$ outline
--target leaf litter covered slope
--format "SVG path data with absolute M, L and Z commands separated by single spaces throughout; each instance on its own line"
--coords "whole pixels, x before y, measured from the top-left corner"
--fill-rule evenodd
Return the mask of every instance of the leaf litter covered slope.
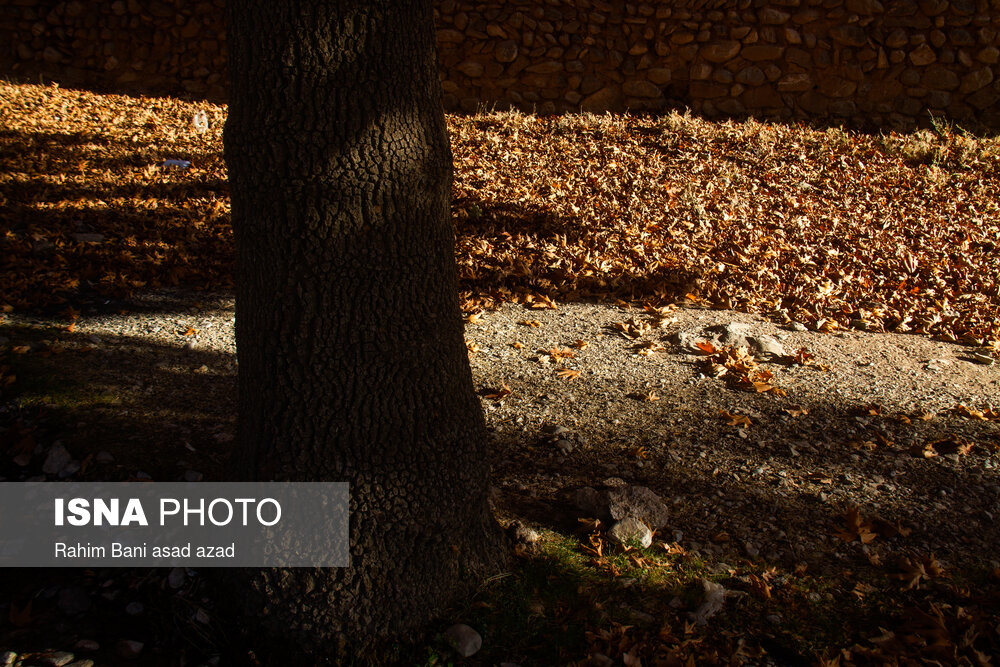
M 621 297 L 692 291 L 710 305 L 771 314 L 822 327 L 851 326 L 927 332 L 977 345 L 997 339 L 998 265 L 1000 140 L 977 138 L 945 128 L 908 135 L 874 136 L 759 122 L 714 123 L 675 114 L 663 119 L 588 116 L 543 118 L 505 113 L 452 121 L 453 141 L 459 178 L 455 191 L 464 278 L 474 284 L 506 283 L 563 296 L 612 293 Z
M 533 643 L 549 644 L 547 633 L 584 628 L 553 664 L 604 656 L 629 664 L 765 662 L 787 650 L 860 664 L 933 657 L 946 664 L 996 650 L 997 574 L 956 567 L 972 548 L 961 540 L 948 554 L 941 534 L 899 518 L 903 504 L 933 527 L 977 512 L 978 490 L 960 484 L 973 459 L 982 480 L 994 480 L 989 430 L 968 457 L 951 421 L 912 416 L 920 434 L 893 433 L 903 418 L 873 405 L 839 405 L 853 416 L 827 414 L 793 384 L 792 376 L 821 377 L 803 352 L 787 371 L 715 349 L 679 356 L 658 326 L 670 308 L 621 313 L 598 325 L 575 306 L 552 310 L 552 301 L 594 297 L 692 300 L 792 318 L 824 331 L 842 325 L 907 328 L 978 343 L 996 341 L 997 270 L 988 245 L 996 237 L 996 140 L 975 139 L 942 127 L 940 134 L 875 137 L 760 123 L 716 124 L 676 115 L 659 120 L 618 117 L 539 118 L 499 114 L 450 119 L 456 160 L 455 206 L 461 268 L 470 310 L 493 299 L 527 301 L 537 313 L 512 306 L 468 317 L 474 369 L 510 346 L 511 368 L 494 368 L 496 388 L 484 393 L 488 419 L 509 448 L 497 468 L 516 493 L 547 495 L 550 481 L 593 484 L 610 474 L 641 481 L 672 497 L 672 524 L 648 551 L 620 550 L 587 524 L 580 538 L 548 533 L 537 584 L 522 620 Z M 1 140 L 2 303 L 26 309 L 87 296 L 120 296 L 161 284 L 215 289 L 231 284 L 231 235 L 220 140 L 225 108 L 166 99 L 141 100 L 32 86 L 2 86 L 0 108 L 10 123 Z M 581 441 L 564 461 L 537 430 L 540 421 L 570 422 L 573 415 L 592 428 L 593 446 Z M 688 614 L 702 610 L 701 580 L 721 582 L 729 600 L 707 628 L 696 629 Z M 727 383 L 770 368 L 788 394 L 729 391 Z M 169 340 L 204 337 L 207 325 L 178 320 L 160 331 Z M 504 636 L 487 616 L 479 626 L 498 659 L 516 634 Z M 779 542 L 790 554 L 752 554 L 744 539 Z M 830 372 L 861 377 L 848 353 Z M 636 372 L 621 356 L 638 364 L 668 363 L 652 374 Z M 200 357 L 189 362 L 191 377 L 212 377 Z M 682 378 L 689 392 L 651 382 L 654 378 Z M 118 340 L 81 320 L 79 334 Z M 189 170 L 160 167 L 173 157 L 194 162 Z M 198 110 L 207 112 L 209 128 L 201 132 L 191 122 Z M 607 347 L 607 372 L 595 374 L 593 363 Z M 617 422 L 631 415 L 635 404 L 635 438 Z M 953 503 L 932 496 L 946 479 Z M 492 341 L 477 323 L 503 328 Z M 637 397 L 619 395 L 622 377 Z M 831 361 L 830 342 L 814 366 Z M 973 406 L 992 425 L 995 412 Z M 895 173 L 900 193 L 884 184 Z M 695 373 L 707 365 L 726 374 Z M 556 336 L 559 320 L 572 325 Z M 796 534 L 806 524 L 815 535 Z M 958 462 L 937 465 L 948 454 Z
M 950 340 L 997 346 L 1000 273 L 995 244 L 1000 235 L 1000 140 L 975 137 L 946 126 L 910 135 L 877 136 L 752 121 L 717 123 L 675 114 L 661 119 L 618 116 L 535 117 L 511 112 L 449 118 L 456 168 L 454 199 L 461 276 L 468 295 L 506 299 L 540 295 L 563 300 L 587 298 L 695 298 L 703 303 L 796 320 L 824 330 L 843 326 L 925 332 Z M 139 99 L 28 85 L 0 84 L 0 110 L 8 125 L 0 134 L 0 252 L 6 304 L 28 309 L 84 295 L 123 296 L 139 288 L 179 285 L 203 289 L 231 286 L 233 254 L 221 136 L 225 107 L 168 99 Z M 161 166 L 173 157 L 193 161 L 190 170 Z M 198 111 L 207 114 L 207 130 L 193 122 Z

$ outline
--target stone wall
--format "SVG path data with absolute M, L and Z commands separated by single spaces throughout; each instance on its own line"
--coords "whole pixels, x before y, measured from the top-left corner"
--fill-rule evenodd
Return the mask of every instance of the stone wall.
M 652 111 L 685 106 L 708 116 L 760 115 L 783 118 L 810 118 L 904 128 L 940 113 L 957 120 L 975 119 L 1000 128 L 1000 0 L 680 0 L 637 3 L 594 0 L 514 0 L 472 3 L 439 0 L 435 9 L 446 108 L 471 112 L 481 107 L 518 108 L 548 112 L 621 110 Z M 180 93 L 225 99 L 224 0 L 97 1 L 7 0 L 0 13 L 0 66 L 8 75 L 46 74 L 62 81 L 129 91 Z
M 68 2 L 49 0 L 3 0 L 0 4 L 0 72 L 21 78 L 33 78 L 40 74 L 68 85 L 83 85 L 105 90 L 158 94 L 185 94 L 223 101 L 227 83 L 224 14 L 225 0 L 73 0 Z

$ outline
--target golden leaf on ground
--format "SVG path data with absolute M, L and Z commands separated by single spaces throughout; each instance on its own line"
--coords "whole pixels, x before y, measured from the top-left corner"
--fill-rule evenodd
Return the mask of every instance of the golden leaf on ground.
M 570 344 L 570 348 L 571 347 L 578 349 L 582 349 L 586 348 L 589 344 L 586 340 L 578 340 Z
M 196 335 L 198 332 L 198 330 L 190 326 L 183 330 L 179 330 L 174 332 L 178 335 L 188 337 Z
M 652 402 L 660 400 L 660 396 L 652 389 L 642 396 L 642 400 L 646 402 Z
M 476 312 L 469 314 L 465 319 L 466 324 L 474 324 L 479 323 L 482 319 L 481 313 Z
M 761 577 L 753 574 L 747 575 L 747 581 L 750 587 L 750 591 L 754 596 L 764 600 L 771 600 L 771 586 Z
M 471 353 L 476 353 L 480 351 L 480 346 L 475 342 L 471 340 L 467 340 L 465 343 L 468 351 Z
M 711 342 L 705 341 L 700 342 L 696 343 L 696 347 L 704 354 L 709 355 L 714 355 L 720 352 L 720 350 L 714 346 Z
M 515 348 L 516 349 L 523 349 L 525 345 L 519 342 L 515 341 L 515 342 L 511 343 L 511 347 Z
M 982 421 L 986 421 L 987 417 L 982 411 L 976 410 L 960 404 L 952 410 L 955 414 Z
M 572 349 L 554 347 L 547 352 L 548 356 L 554 361 L 558 361 L 564 358 L 575 358 L 575 353 Z
M 888 576 L 899 580 L 904 584 L 903 591 L 918 588 L 921 580 L 928 580 L 944 574 L 944 569 L 932 554 L 928 556 L 905 556 L 900 558 L 897 565 L 899 571 Z
M 532 328 L 537 328 L 542 326 L 541 322 L 537 320 L 525 320 L 518 322 L 518 324 Z
M 581 371 L 572 369 L 562 368 L 555 374 L 559 377 L 565 380 L 572 380 L 578 377 L 581 373 Z
M 623 336 L 631 340 L 639 338 L 651 328 L 647 322 L 637 320 L 633 318 L 625 322 L 616 322 L 611 326 Z
M 529 308 L 537 310 L 556 310 L 557 307 L 554 301 L 548 297 L 543 295 L 537 295 L 533 296 L 529 295 L 526 299 L 526 302 Z
M 727 420 L 729 425 L 734 426 L 751 426 L 752 422 L 749 417 L 742 415 L 731 413 L 725 410 L 720 410 L 719 412 L 721 418 Z
M 783 409 L 784 412 L 795 418 L 802 416 L 809 415 L 809 410 L 798 404 L 792 404 Z
M 877 536 L 872 530 L 872 524 L 868 521 L 862 518 L 857 507 L 850 507 L 841 517 L 844 522 L 844 527 L 837 531 L 836 535 L 846 542 L 851 542 L 856 539 L 865 544 L 872 542 Z
M 512 394 L 512 390 L 506 383 L 502 382 L 501 384 L 501 388 L 490 393 L 485 395 L 485 398 L 498 401 Z

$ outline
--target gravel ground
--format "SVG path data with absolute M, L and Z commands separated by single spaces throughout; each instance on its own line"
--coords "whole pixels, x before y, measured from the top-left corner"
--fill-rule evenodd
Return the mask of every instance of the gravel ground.
M 570 532 L 582 515 L 569 498 L 578 487 L 626 483 L 649 487 L 668 503 L 671 521 L 655 537 L 717 562 L 750 558 L 821 573 L 842 567 L 862 554 L 874 562 L 902 550 L 934 554 L 946 567 L 999 566 L 1000 540 L 994 519 L 1000 512 L 1000 427 L 989 407 L 1000 393 L 1000 369 L 968 348 L 919 336 L 864 332 L 822 333 L 737 312 L 683 307 L 652 315 L 641 309 L 605 304 L 559 304 L 555 310 L 534 310 L 512 304 L 481 314 L 465 327 L 471 364 L 493 442 L 494 502 L 500 518 Z M 77 429 L 57 434 L 73 460 L 90 464 L 63 469 L 72 479 L 218 479 L 233 443 L 235 379 L 232 296 L 158 294 L 129 305 L 123 313 L 83 314 L 69 332 L 65 323 L 9 315 L 0 334 L 23 355 L 58 365 L 61 381 L 94 390 L 104 398 L 70 412 Z M 788 356 L 755 355 L 756 370 L 770 373 L 769 392 L 741 391 L 710 365 L 695 343 L 712 340 L 719 348 L 726 333 L 769 342 Z M 44 479 L 40 469 L 55 445 L 40 434 L 31 462 L 0 467 L 5 479 Z M 866 544 L 837 537 L 850 507 L 873 522 L 883 539 Z
M 682 308 L 654 317 L 639 309 L 607 304 L 560 304 L 556 310 L 533 310 L 511 304 L 473 319 L 465 329 L 475 381 L 494 440 L 494 475 L 504 513 L 550 524 L 559 510 L 574 511 L 565 501 L 566 490 L 616 477 L 651 487 L 675 506 L 671 537 L 709 553 L 744 552 L 808 560 L 812 541 L 824 542 L 846 507 L 857 506 L 863 515 L 910 525 L 939 557 L 972 561 L 999 552 L 994 518 L 1000 511 L 1000 471 L 997 467 L 998 423 L 956 413 L 958 405 L 982 411 L 1000 394 L 1000 367 L 976 361 L 972 349 L 915 335 L 857 332 L 821 333 L 732 311 Z M 232 432 L 233 298 L 162 294 L 145 298 L 125 315 L 82 316 L 75 325 L 76 338 L 116 361 L 98 366 L 117 380 L 120 404 L 149 410 L 147 428 L 181 432 L 198 452 L 186 450 L 177 472 L 149 460 L 149 449 L 133 465 L 152 476 L 185 474 L 194 461 L 210 480 L 218 470 Z M 790 355 L 802 349 L 812 356 L 807 366 L 758 355 L 759 368 L 774 374 L 770 384 L 785 393 L 741 391 L 711 372 L 693 343 L 719 337 L 718 327 L 771 338 Z M 162 394 L 181 402 L 166 425 L 156 424 L 154 407 L 163 407 Z M 946 443 L 927 456 L 926 444 L 949 439 L 973 445 L 967 454 Z M 118 466 L 133 474 L 128 454 L 117 448 Z M 218 406 L 205 401 L 205 392 L 219 397 Z M 615 325 L 632 322 L 628 337 Z M 550 433 L 557 427 L 569 430 L 557 438 Z M 197 460 L 208 449 L 212 460 Z

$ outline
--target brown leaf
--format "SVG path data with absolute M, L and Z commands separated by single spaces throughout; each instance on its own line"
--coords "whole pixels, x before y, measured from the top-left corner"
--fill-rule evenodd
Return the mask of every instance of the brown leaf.
M 696 347 L 704 354 L 709 355 L 714 355 L 720 352 L 720 350 L 714 346 L 711 342 L 705 341 L 700 342 L 696 343 Z
M 835 534 L 846 542 L 858 540 L 865 544 L 872 542 L 876 538 L 876 534 L 872 530 L 872 524 L 862 518 L 857 507 L 850 507 L 841 517 L 844 523 L 844 527 Z
M 752 422 L 749 417 L 742 415 L 731 413 L 725 410 L 719 410 L 721 418 L 727 420 L 728 424 L 732 426 L 751 426 Z
M 485 395 L 485 398 L 497 401 L 499 401 L 513 393 L 512 392 L 512 389 L 504 382 L 501 383 L 501 388 L 490 393 Z
M 562 368 L 555 374 L 559 377 L 565 380 L 572 380 L 578 377 L 581 373 L 581 371 L 572 369 Z

